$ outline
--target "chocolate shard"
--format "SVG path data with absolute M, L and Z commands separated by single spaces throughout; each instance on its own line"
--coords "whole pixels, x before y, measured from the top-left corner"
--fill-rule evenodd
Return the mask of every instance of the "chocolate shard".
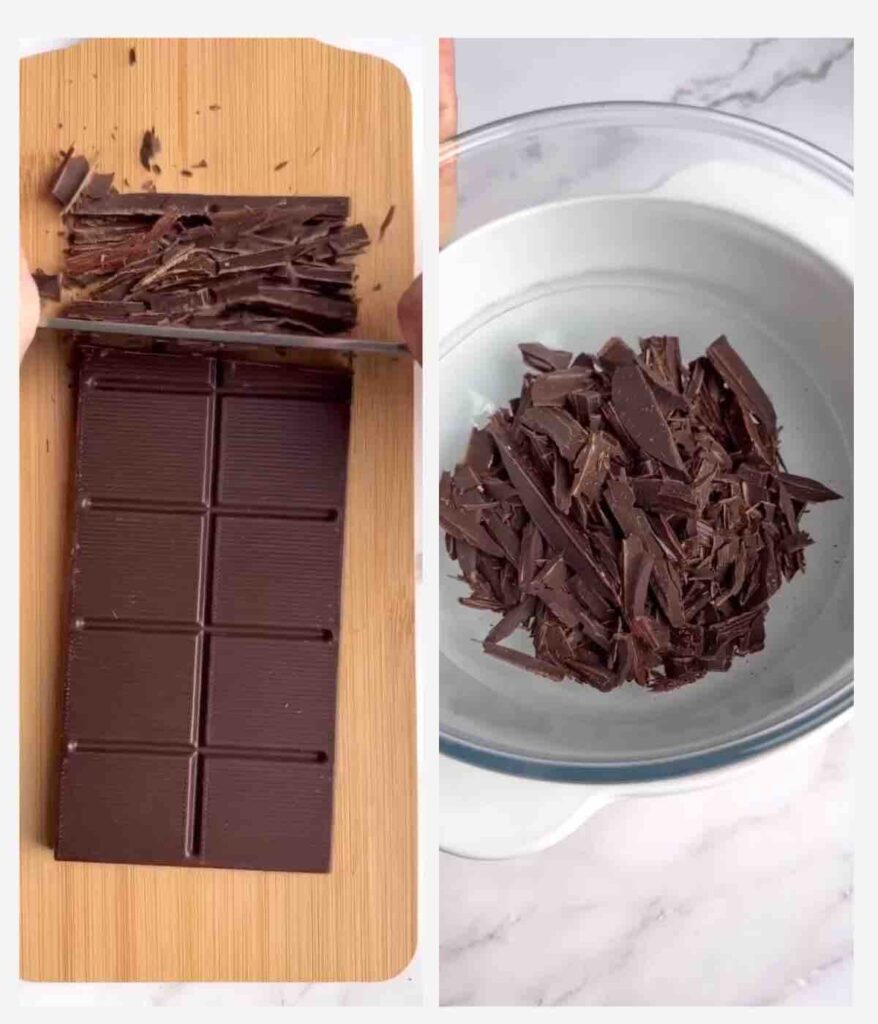
M 49 186 L 51 194 L 62 207 L 67 207 L 80 190 L 90 174 L 90 165 L 85 156 L 74 154 L 73 146 L 69 148 L 64 157 Z
M 574 462 L 588 436 L 584 429 L 566 410 L 549 407 L 530 407 L 522 417 L 522 423 L 548 436 L 553 440 L 561 454 L 569 462 Z
M 601 366 L 612 372 L 621 367 L 636 365 L 636 353 L 621 338 L 613 337 L 608 340 L 597 353 L 597 359 Z
M 490 468 L 494 458 L 494 445 L 490 435 L 485 429 L 472 428 L 465 458 L 466 463 L 478 473 L 486 473 Z
M 37 268 L 32 275 L 34 281 L 38 292 L 41 298 L 58 301 L 61 297 L 61 283 L 59 275 L 50 275 Z
M 512 443 L 505 428 L 496 417 L 490 422 L 488 429 L 494 439 L 510 480 L 517 489 L 526 508 L 540 531 L 553 548 L 564 554 L 565 560 L 601 591 L 613 594 L 612 588 L 604 570 L 598 566 L 590 552 L 586 539 L 576 527 L 556 510 L 522 456 Z
M 509 637 L 521 626 L 525 625 L 533 616 L 537 600 L 532 596 L 527 596 L 520 603 L 509 609 L 485 637 L 485 642 L 498 644 Z
M 839 500 L 842 496 L 819 482 L 809 478 L 782 472 L 779 477 L 783 484 L 787 493 L 795 500 L 805 503 L 816 503 L 835 500 Z
M 446 504 L 440 509 L 440 519 L 443 529 L 462 540 L 467 542 L 479 550 L 489 554 L 503 556 L 504 552 L 501 546 L 491 537 L 480 523 L 478 513 L 465 511 Z
M 661 479 L 635 479 L 631 481 L 634 490 L 637 504 L 648 510 L 664 511 L 684 515 L 696 515 L 699 507 L 694 488 L 690 485 L 678 481 Z
M 549 371 L 534 379 L 530 387 L 530 397 L 534 406 L 563 406 L 565 401 L 571 393 L 582 387 L 593 375 L 590 370 L 580 367 L 572 367 L 565 370 Z
M 521 343 L 519 348 L 526 363 L 538 371 L 547 372 L 567 369 L 572 359 L 572 353 L 561 350 L 554 350 L 536 342 L 534 343 Z
M 582 449 L 576 461 L 577 470 L 572 486 L 572 495 L 581 495 L 587 501 L 591 503 L 596 501 L 600 495 L 605 480 L 610 469 L 611 454 L 618 448 L 602 430 L 590 434 L 586 447 Z
M 493 657 L 530 672 L 558 681 L 562 681 L 566 674 L 564 670 L 549 662 L 500 645 L 496 643 L 486 641 L 482 644 L 485 652 Z
M 728 387 L 732 390 L 745 409 L 757 416 L 761 423 L 774 433 L 777 428 L 776 412 L 770 399 L 744 362 L 725 337 L 721 336 L 707 348 L 707 356 Z
M 658 459 L 663 463 L 685 474 L 685 469 L 673 437 L 639 366 L 632 364 L 621 365 L 614 373 L 612 381 L 612 396 L 613 406 L 629 436 L 644 451 Z
M 623 541 L 623 553 L 622 560 L 624 608 L 630 622 L 644 616 L 647 592 L 653 567 L 653 559 L 638 536 L 628 536 Z

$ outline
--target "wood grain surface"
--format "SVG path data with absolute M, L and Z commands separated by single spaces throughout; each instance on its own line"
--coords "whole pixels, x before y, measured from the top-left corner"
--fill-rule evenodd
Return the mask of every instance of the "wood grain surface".
M 55 862 L 52 851 L 63 659 L 69 489 L 74 413 L 67 346 L 47 331 L 32 344 L 21 369 L 21 973 L 25 979 L 49 981 L 345 981 L 386 979 L 402 970 L 414 952 L 416 911 L 415 720 L 413 601 L 412 365 L 406 360 L 357 356 L 351 438 L 339 689 L 333 866 L 326 876 L 199 869 L 156 868 Z M 408 89 L 399 71 L 384 62 L 305 40 L 96 40 L 21 61 L 21 207 L 23 244 L 31 266 L 54 271 L 60 260 L 58 208 L 44 194 L 59 151 L 72 144 L 135 191 L 151 176 L 158 190 L 242 194 L 350 194 L 353 218 L 366 224 L 374 244 L 359 261 L 360 335 L 390 341 L 397 337 L 395 306 L 412 275 L 411 125 Z M 160 175 L 147 175 L 137 160 L 142 133 L 153 125 L 161 141 Z M 395 213 L 380 243 L 377 231 L 392 205 Z

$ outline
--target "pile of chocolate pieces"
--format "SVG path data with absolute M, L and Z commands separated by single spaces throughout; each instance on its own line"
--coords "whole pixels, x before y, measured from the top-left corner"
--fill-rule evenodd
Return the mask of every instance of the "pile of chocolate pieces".
M 605 692 L 629 680 L 656 691 L 674 689 L 730 667 L 733 658 L 763 649 L 768 602 L 783 583 L 805 569 L 804 549 L 812 541 L 800 524 L 807 505 L 840 497 L 817 481 L 787 473 L 779 455 L 779 429 L 773 403 L 724 336 L 709 346 L 705 355 L 684 366 L 676 337 L 651 337 L 641 341 L 639 354 L 617 337 L 607 342 L 596 356 L 552 350 L 538 343 L 519 346 L 528 367 L 520 396 L 473 433 L 463 462 L 440 480 L 440 519 L 449 552 L 472 591 L 462 604 L 503 614 L 483 643 L 486 653 L 558 681 L 569 677 Z M 501 644 L 522 626 L 532 635 L 534 656 Z
M 84 156 L 68 151 L 51 184 L 51 194 L 61 206 L 67 238 L 63 276 L 34 275 L 42 295 L 60 299 L 62 286 L 77 293 L 61 313 L 73 319 L 121 321 L 142 324 L 330 335 L 351 330 L 357 318 L 352 257 L 365 249 L 370 241 L 363 225 L 347 223 L 350 206 L 348 197 L 243 197 L 145 192 L 119 194 L 113 187 L 113 173 L 95 173 Z

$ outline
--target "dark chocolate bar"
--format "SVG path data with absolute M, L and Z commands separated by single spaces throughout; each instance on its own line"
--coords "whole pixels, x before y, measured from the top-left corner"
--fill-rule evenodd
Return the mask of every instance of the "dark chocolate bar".
M 75 512 L 61 776 L 56 855 L 58 859 L 326 872 L 330 861 L 334 727 L 346 469 L 351 384 L 348 372 L 84 346 L 80 354 Z

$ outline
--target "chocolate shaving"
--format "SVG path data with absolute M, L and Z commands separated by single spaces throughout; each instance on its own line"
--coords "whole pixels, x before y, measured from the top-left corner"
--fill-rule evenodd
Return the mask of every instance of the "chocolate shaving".
M 391 205 L 379 227 L 378 241 L 382 240 L 394 217 L 395 211 L 395 205 Z
M 354 257 L 370 244 L 364 226 L 348 224 L 350 204 L 348 197 L 290 196 L 223 196 L 157 192 L 151 178 L 140 193 L 114 191 L 112 173 L 94 173 L 86 160 L 70 151 L 65 153 L 51 184 L 52 193 L 64 209 L 62 216 L 68 234 L 62 281 L 71 289 L 73 302 L 61 315 L 84 319 L 121 319 L 136 323 L 162 323 L 195 327 L 329 335 L 350 331 L 357 322 Z M 153 129 L 144 134 L 142 156 L 147 164 L 159 145 Z M 191 177 L 188 167 L 180 173 Z
M 485 652 L 519 667 L 556 680 L 568 677 L 607 693 L 627 680 L 662 693 L 730 668 L 734 658 L 763 650 L 768 600 L 789 579 L 805 569 L 804 552 L 813 540 L 800 524 L 808 503 L 836 500 L 840 495 L 817 481 L 787 473 L 780 458 L 777 419 L 768 396 L 724 337 L 713 343 L 705 356 L 684 365 L 676 337 L 656 336 L 640 340 L 640 353 L 614 337 L 594 356 L 550 349 L 535 342 L 519 346 L 527 368 L 519 397 L 471 434 L 463 462 L 442 478 L 440 513 L 447 549 L 472 592 L 461 603 L 503 613 L 485 640 Z M 520 628 L 531 634 L 535 656 L 497 645 Z
M 485 652 L 494 657 L 530 672 L 558 681 L 562 681 L 566 674 L 564 670 L 548 661 L 528 655 L 513 649 L 503 647 L 496 643 L 486 641 L 482 644 Z

